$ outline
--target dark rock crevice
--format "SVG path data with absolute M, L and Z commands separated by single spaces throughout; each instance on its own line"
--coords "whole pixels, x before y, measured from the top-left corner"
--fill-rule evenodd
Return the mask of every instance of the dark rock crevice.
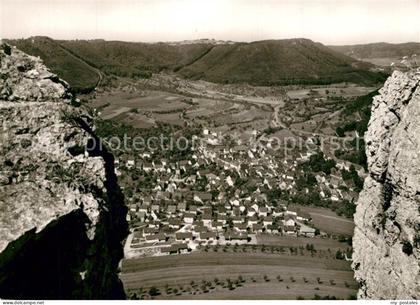
M 122 283 L 119 278 L 117 270 L 120 262 L 124 255 L 122 244 L 128 234 L 128 225 L 126 219 L 127 209 L 124 203 L 124 196 L 118 184 L 114 166 L 115 160 L 113 155 L 107 150 L 88 124 L 81 118 L 75 118 L 78 125 L 91 136 L 94 141 L 95 145 L 88 151 L 91 156 L 100 156 L 104 160 L 106 180 L 105 181 L 106 194 L 102 194 L 101 190 L 96 190 L 97 195 L 105 198 L 105 209 L 101 209 L 100 219 L 102 220 L 96 228 L 95 237 L 96 235 L 94 248 L 96 251 L 93 257 L 95 264 L 91 265 L 87 272 L 88 276 L 86 282 L 90 283 L 86 292 L 86 296 L 90 299 L 124 299 L 125 295 Z
M 36 233 L 35 229 L 28 231 L 18 239 L 9 244 L 5 250 L 0 254 L 0 294 L 1 298 L 18 299 L 73 299 L 81 296 L 80 288 L 82 280 L 80 274 L 84 269 L 83 264 L 89 248 L 90 242 L 86 234 L 86 226 L 90 221 L 81 210 L 77 210 L 52 222 L 40 232 Z

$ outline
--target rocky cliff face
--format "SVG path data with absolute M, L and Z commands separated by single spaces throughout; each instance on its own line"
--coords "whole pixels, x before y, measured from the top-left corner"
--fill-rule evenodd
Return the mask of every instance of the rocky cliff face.
M 114 158 L 100 144 L 92 129 L 92 116 L 78 104 L 76 99 L 69 93 L 68 85 L 47 69 L 39 59 L 27 55 L 7 45 L 1 45 L 0 50 L 0 284 L 0 298 L 49 299 L 107 299 L 124 298 L 124 292 L 117 273 L 119 262 L 123 255 L 122 242 L 127 233 L 126 212 L 123 196 L 118 186 L 114 170 Z
M 372 108 L 372 114 L 367 133 L 365 137 L 369 174 L 357 204 L 355 223 L 353 266 L 356 278 L 360 284 L 359 297 L 369 299 L 416 299 L 420 298 L 420 166 L 420 70 L 406 73 L 396 72 L 389 78 L 381 90 L 379 96 L 375 97 Z

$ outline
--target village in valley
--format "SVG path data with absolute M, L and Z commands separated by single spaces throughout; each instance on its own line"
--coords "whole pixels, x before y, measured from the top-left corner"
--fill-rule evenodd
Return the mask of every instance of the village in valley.
M 136 82 L 128 81 L 96 93 L 89 102 L 101 118 L 96 131 L 115 156 L 115 168 L 128 210 L 129 234 L 125 242 L 121 277 L 130 298 L 148 299 L 243 297 L 247 293 L 268 289 L 276 297 L 320 297 L 351 298 L 357 286 L 351 270 L 353 222 L 356 202 L 366 174 L 363 134 L 368 118 L 364 111 L 374 94 L 374 88 L 342 84 L 327 86 L 258 87 L 239 84 L 222 85 L 201 81 L 184 81 L 173 75 L 155 74 L 150 79 Z
M 193 145 L 183 159 L 162 158 L 161 154 L 155 150 L 136 154 L 121 154 L 116 167 L 128 198 L 130 233 L 125 246 L 125 254 L 127 258 L 183 254 L 202 250 L 211 246 L 256 245 L 261 235 L 301 237 L 314 238 L 324 238 L 328 235 L 313 224 L 311 214 L 300 208 L 291 204 L 291 200 L 313 200 L 309 204 L 323 201 L 342 206 L 343 202 L 352 203 L 358 198 L 353 179 L 343 181 L 342 172 L 356 172 L 354 165 L 346 161 L 335 162 L 327 157 L 319 150 L 312 150 L 280 152 L 273 149 L 270 139 L 264 138 L 255 131 L 251 131 L 247 139 L 234 135 L 225 136 L 220 132 L 204 128 L 200 132 L 192 136 Z M 304 172 L 304 166 L 317 166 L 316 161 L 325 167 L 314 175 Z M 363 175 L 363 170 L 360 166 L 358 175 Z M 315 142 L 316 138 L 308 140 Z M 142 188 L 136 188 L 141 184 Z

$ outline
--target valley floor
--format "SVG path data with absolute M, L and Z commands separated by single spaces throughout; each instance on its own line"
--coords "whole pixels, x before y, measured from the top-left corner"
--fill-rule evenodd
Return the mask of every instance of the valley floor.
M 327 258 L 312 257 L 306 254 L 298 254 L 294 255 L 265 253 L 258 250 L 248 250 L 251 252 L 213 252 L 165 257 L 143 258 L 124 261 L 121 276 L 126 290 L 131 298 L 149 298 L 151 293 L 153 298 L 160 299 L 295 299 L 299 297 L 310 299 L 316 295 L 325 296 L 333 296 L 337 298 L 346 299 L 355 294 L 357 288 L 349 262 Z
M 130 298 L 179 299 L 309 299 L 328 296 L 343 299 L 353 298 L 357 290 L 351 267 L 351 237 L 354 227 L 352 213 L 365 172 L 358 158 L 360 150 L 354 143 L 359 137 L 354 127 L 349 127 L 340 135 L 336 130 L 351 123 L 362 121 L 363 109 L 351 106 L 360 97 L 376 88 L 344 84 L 325 86 L 259 87 L 235 85 L 221 85 L 200 81 L 186 81 L 170 75 L 155 75 L 147 81 L 129 81 L 98 92 L 89 102 L 104 120 L 103 135 L 120 137 L 123 132 L 148 137 L 163 134 L 177 137 L 186 135 L 198 138 L 200 144 L 189 152 L 140 151 L 118 150 L 116 168 L 128 202 L 131 234 L 125 246 L 126 258 L 122 263 L 121 279 Z M 309 148 L 304 146 L 273 148 L 273 138 L 286 144 L 288 140 L 316 144 Z M 302 237 L 306 229 L 311 238 Z

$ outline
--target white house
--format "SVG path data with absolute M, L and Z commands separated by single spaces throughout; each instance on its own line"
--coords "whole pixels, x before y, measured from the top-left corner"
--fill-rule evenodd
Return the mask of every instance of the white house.
M 186 213 L 185 215 L 184 213 L 184 218 L 183 218 L 185 223 L 188 224 L 192 224 L 194 220 L 194 216 L 196 215 L 190 213 Z
M 301 235 L 309 237 L 314 237 L 315 235 L 315 229 L 305 225 L 304 224 L 300 224 L 299 235 Z
M 284 217 L 284 218 L 283 222 L 285 227 L 292 227 L 292 226 L 294 227 L 296 223 L 296 217 L 292 215 L 288 214 L 287 213 Z
M 129 160 L 126 162 L 126 166 L 128 169 L 132 169 L 135 165 L 135 161 L 133 160 Z
M 265 217 L 268 215 L 268 208 L 266 207 L 260 207 L 258 211 L 259 215 Z

